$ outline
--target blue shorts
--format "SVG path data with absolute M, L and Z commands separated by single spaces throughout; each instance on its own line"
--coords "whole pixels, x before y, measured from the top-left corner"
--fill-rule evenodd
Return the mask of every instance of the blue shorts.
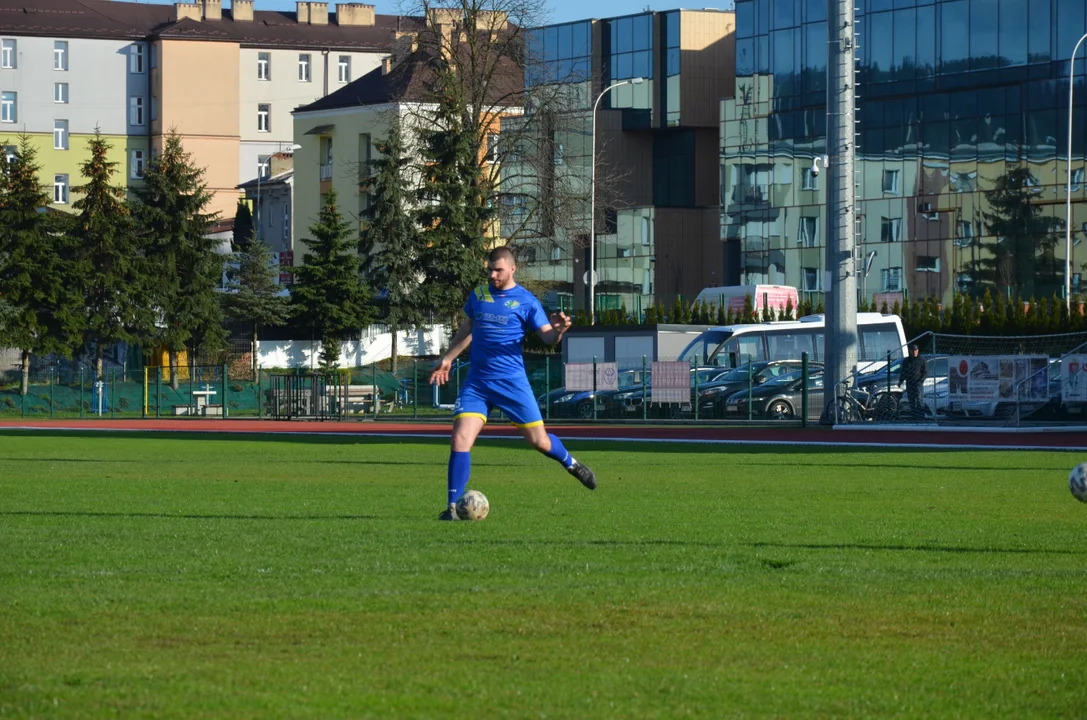
M 461 388 L 454 407 L 454 419 L 464 416 L 480 417 L 486 422 L 490 411 L 495 408 L 502 410 L 517 427 L 528 427 L 543 424 L 542 416 L 527 379 L 523 376 L 516 378 L 505 378 L 481 380 L 470 377 Z

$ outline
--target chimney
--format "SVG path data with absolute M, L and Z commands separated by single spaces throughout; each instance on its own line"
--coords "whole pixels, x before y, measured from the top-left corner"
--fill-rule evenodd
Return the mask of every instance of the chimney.
M 392 66 L 398 64 L 418 49 L 417 37 L 415 33 L 407 33 L 395 32 L 392 48 Z
M 341 26 L 374 26 L 375 22 L 375 6 L 358 3 L 338 3 L 336 7 L 336 16 L 337 24 Z
M 232 20 L 237 21 L 252 22 L 254 18 L 254 4 L 253 0 L 232 0 L 231 13 L 232 11 Z
M 198 22 L 201 20 L 201 6 L 195 2 L 191 3 L 180 3 L 175 3 L 175 20 L 178 21 L 188 18 Z
M 301 0 L 296 2 L 296 19 L 298 24 L 308 24 L 310 20 L 310 3 L 308 0 L 302 1 Z
M 203 8 L 203 19 L 208 20 L 222 20 L 222 4 L 221 0 L 202 0 Z
M 311 0 L 309 4 L 310 8 L 309 13 L 309 23 L 312 25 L 328 25 L 328 3 Z

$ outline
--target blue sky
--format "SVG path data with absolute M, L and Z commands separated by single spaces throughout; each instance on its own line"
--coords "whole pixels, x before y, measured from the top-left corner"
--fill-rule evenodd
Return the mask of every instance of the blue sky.
M 732 3 L 723 1 L 688 5 L 677 4 L 660 0 L 594 0 L 590 2 L 575 0 L 551 0 L 548 4 L 551 9 L 551 15 L 547 22 L 556 23 L 591 18 L 605 18 L 638 13 L 647 8 L 654 10 L 668 10 L 683 7 L 698 9 L 709 6 L 724 10 Z M 294 0 L 255 0 L 255 10 L 295 10 L 296 5 Z M 398 14 L 398 4 L 396 0 L 361 0 L 370 4 L 375 4 L 379 14 Z M 140 2 L 154 2 L 158 4 L 173 4 L 174 0 L 136 0 Z M 334 0 L 329 0 L 330 10 L 334 9 L 335 4 Z M 224 7 L 229 7 L 229 0 L 224 0 Z

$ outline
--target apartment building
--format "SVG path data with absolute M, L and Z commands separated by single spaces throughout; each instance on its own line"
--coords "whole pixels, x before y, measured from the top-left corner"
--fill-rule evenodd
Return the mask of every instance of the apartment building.
M 527 39 L 526 86 L 530 95 L 565 98 L 561 108 L 526 114 L 526 122 L 539 125 L 530 135 L 549 150 L 509 174 L 518 177 L 523 197 L 510 201 L 503 228 L 519 230 L 513 241 L 525 273 L 552 286 L 547 304 L 577 311 L 588 308 L 591 255 L 595 254 L 595 301 L 597 312 L 624 306 L 637 314 L 651 305 L 669 305 L 679 296 L 690 300 L 704 287 L 723 283 L 719 219 L 717 142 L 720 98 L 731 97 L 734 87 L 734 14 L 712 10 L 674 10 L 560 24 L 531 30 Z M 560 218 L 549 210 L 560 203 L 572 208 Z M 595 154 L 596 175 L 590 204 L 590 178 Z M 534 215 L 536 219 L 519 226 L 516 220 Z M 589 206 L 594 210 L 590 234 Z
M 235 0 L 224 10 L 220 0 L 198 0 L 169 6 L 107 0 L 0 0 L 0 38 L 2 45 L 0 136 L 10 138 L 25 130 L 43 150 L 39 156 L 47 176 L 66 176 L 75 184 L 86 136 L 96 125 L 115 143 L 114 158 L 125 169 L 125 182 L 138 183 L 142 166 L 170 130 L 179 133 L 196 164 L 205 168 L 213 210 L 232 218 L 239 193 L 237 187 L 262 172 L 268 174 L 268 158 L 294 144 L 290 111 L 341 88 L 378 65 L 389 52 L 397 32 L 418 26 L 418 20 L 376 14 L 372 5 L 341 2 L 332 14 L 326 2 L 297 2 L 295 12 L 256 10 L 253 0 Z

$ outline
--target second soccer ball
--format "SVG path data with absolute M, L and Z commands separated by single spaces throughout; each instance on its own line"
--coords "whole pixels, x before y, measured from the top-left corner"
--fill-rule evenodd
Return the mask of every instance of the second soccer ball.
M 1082 463 L 1073 468 L 1070 474 L 1068 481 L 1070 491 L 1076 499 L 1087 504 L 1087 463 Z

